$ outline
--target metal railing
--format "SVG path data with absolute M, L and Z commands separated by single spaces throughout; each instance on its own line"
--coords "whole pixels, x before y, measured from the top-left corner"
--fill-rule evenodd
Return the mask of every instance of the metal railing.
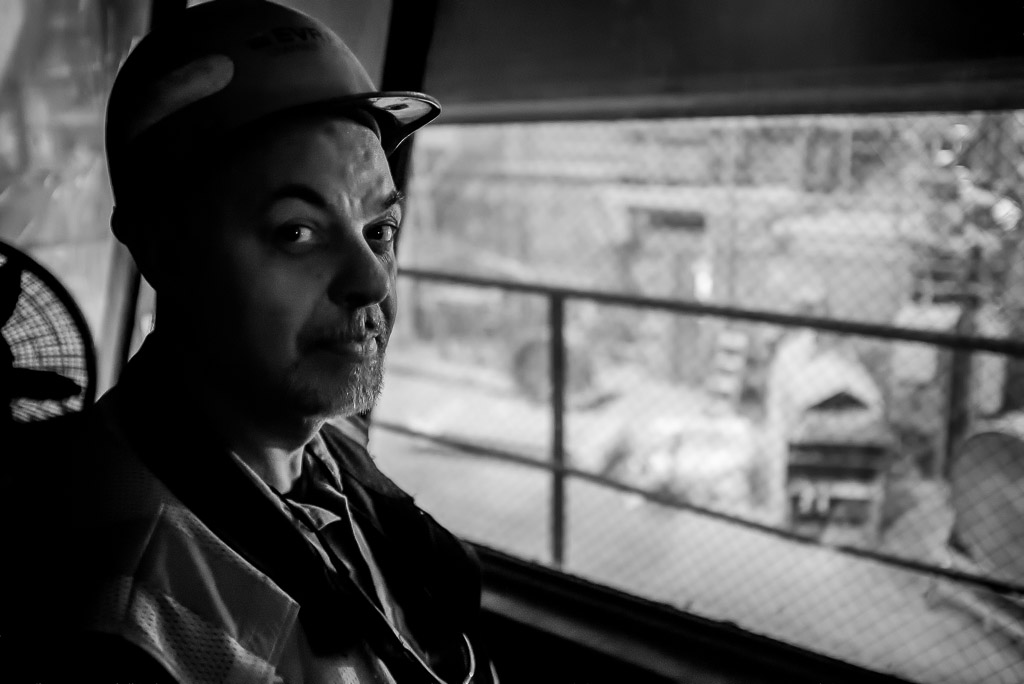
M 550 529 L 551 557 L 556 567 L 563 568 L 565 559 L 566 479 L 572 477 L 643 497 L 649 501 L 719 519 L 803 544 L 822 545 L 818 541 L 778 528 L 681 501 L 605 477 L 570 467 L 566 463 L 565 430 L 566 386 L 565 305 L 568 300 L 589 301 L 607 305 L 656 310 L 678 314 L 713 317 L 729 320 L 768 323 L 791 328 L 803 328 L 904 342 L 918 342 L 951 349 L 990 352 L 1024 358 L 1024 343 L 1018 341 L 898 327 L 703 303 L 525 283 L 413 268 L 402 268 L 399 276 L 413 280 L 477 288 L 491 288 L 546 297 L 548 306 L 552 434 L 550 461 L 544 462 L 491 447 L 483 447 L 454 439 L 434 436 L 394 423 L 375 421 L 375 425 L 386 430 L 432 441 L 456 450 L 549 471 L 552 476 Z M 833 551 L 975 585 L 1011 597 L 1024 597 L 1024 586 L 974 574 L 889 555 L 856 546 L 828 545 Z

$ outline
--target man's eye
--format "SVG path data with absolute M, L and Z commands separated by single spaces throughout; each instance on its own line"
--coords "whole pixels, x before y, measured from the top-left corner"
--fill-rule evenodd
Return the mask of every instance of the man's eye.
M 373 226 L 367 230 L 367 236 L 369 240 L 380 241 L 389 243 L 394 240 L 398 232 L 398 228 L 392 224 L 386 223 Z
M 314 232 L 310 227 L 299 224 L 281 226 L 275 232 L 275 239 L 281 243 L 291 245 L 297 245 L 306 244 L 312 242 L 315 236 Z

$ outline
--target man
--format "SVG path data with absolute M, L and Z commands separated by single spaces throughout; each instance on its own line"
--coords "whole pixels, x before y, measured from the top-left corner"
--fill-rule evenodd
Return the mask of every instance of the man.
M 331 423 L 371 408 L 381 389 L 384 353 L 396 315 L 394 247 L 404 203 L 390 175 L 386 156 L 412 131 L 433 119 L 440 109 L 427 95 L 376 92 L 358 61 L 326 26 L 304 15 L 263 0 L 216 0 L 185 11 L 181 20 L 146 37 L 131 54 L 115 80 L 108 108 L 107 152 L 116 205 L 111 225 L 158 294 L 157 325 L 116 386 L 86 413 L 27 430 L 4 477 L 4 539 L 11 545 L 3 590 L 3 665 L 31 681 L 442 682 L 493 681 L 474 629 L 479 605 L 479 574 L 470 552 L 376 469 L 361 443 Z

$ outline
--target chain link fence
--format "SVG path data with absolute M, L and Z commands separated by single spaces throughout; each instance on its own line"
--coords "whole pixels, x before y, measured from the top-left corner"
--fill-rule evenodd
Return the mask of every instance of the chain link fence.
M 419 133 L 401 257 L 403 267 L 583 291 L 565 299 L 565 414 L 553 416 L 548 298 L 544 293 L 402 278 L 403 319 L 395 332 L 384 399 L 375 414 L 374 446 L 384 467 L 452 528 L 470 538 L 646 597 L 918 682 L 1024 682 L 1024 367 L 1011 343 L 979 351 L 970 344 L 940 345 L 899 338 L 904 331 L 1013 342 L 1024 327 L 1021 178 L 1024 173 L 1024 115 L 1001 112 L 876 116 L 837 116 L 440 126 Z M 550 464 L 559 420 L 568 470 L 564 510 L 552 509 L 552 473 L 528 465 Z M 589 292 L 703 305 L 686 312 L 585 296 Z M 552 552 L 550 516 L 562 516 L 565 548 Z M 828 322 L 864 323 L 874 335 L 846 333 Z M 776 322 L 758 319 L 756 312 L 781 314 Z

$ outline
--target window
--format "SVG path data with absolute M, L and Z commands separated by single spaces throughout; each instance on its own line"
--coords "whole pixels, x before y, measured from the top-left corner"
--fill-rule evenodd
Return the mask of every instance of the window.
M 417 134 L 411 205 L 401 248 L 403 314 L 389 350 L 390 369 L 371 440 L 382 466 L 449 527 L 475 541 L 701 615 L 916 682 L 1017 682 L 1024 678 L 1024 567 L 1004 547 L 1024 558 L 1018 510 L 1024 503 L 1024 442 L 1019 335 L 1024 324 L 1020 188 L 1024 127 L 1014 112 L 433 126 Z M 551 360 L 564 361 L 564 404 L 554 400 Z M 439 273 L 489 280 L 487 286 L 449 282 Z M 970 342 L 949 347 L 956 334 Z
M 83 313 L 98 348 L 113 342 L 104 338 L 108 316 L 108 287 L 121 285 L 110 282 L 116 251 L 109 225 L 111 200 L 104 157 L 103 130 L 106 95 L 117 67 L 135 37 L 145 32 L 149 3 L 111 3 L 94 0 L 71 2 L 4 0 L 0 2 L 0 239 L 14 244 L 50 270 L 70 292 Z

